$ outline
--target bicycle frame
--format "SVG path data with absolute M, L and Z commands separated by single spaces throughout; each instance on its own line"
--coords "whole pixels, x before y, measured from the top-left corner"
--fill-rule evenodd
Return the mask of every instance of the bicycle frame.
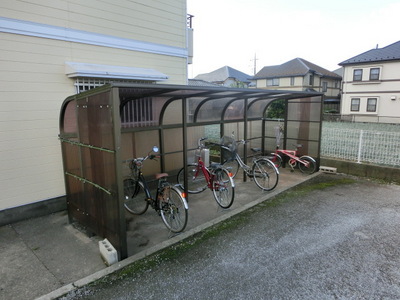
M 239 154 L 237 153 L 235 153 L 235 157 L 234 160 L 236 160 L 239 164 L 240 167 L 245 171 L 247 175 L 251 175 L 251 170 L 250 166 L 249 166 L 246 164 L 244 162 L 241 158 Z
M 198 172 L 201 171 L 202 171 L 205 177 L 207 183 L 207 187 L 211 190 L 213 190 L 213 184 L 212 186 L 213 180 L 213 179 L 211 175 L 211 171 L 206 167 L 201 157 L 198 157 L 196 174 L 196 178 L 198 176 Z
M 159 191 L 161 187 L 161 183 L 166 181 L 165 179 L 161 178 L 157 180 L 157 184 L 156 197 L 154 198 L 151 194 L 148 184 L 142 172 L 140 170 L 138 178 L 138 182 L 142 182 L 144 189 L 145 194 L 146 196 L 146 200 L 150 202 L 149 203 L 153 209 L 155 209 L 157 212 L 159 209 L 157 203 L 159 196 Z
M 236 160 L 239 164 L 240 168 L 242 168 L 248 176 L 250 176 L 252 175 L 252 171 L 251 167 L 244 162 L 238 153 L 235 153 L 235 158 L 231 160 Z M 228 147 L 222 146 L 221 147 L 228 151 L 230 151 Z M 252 158 L 253 162 L 257 159 L 254 157 Z
M 276 154 L 282 154 L 289 157 L 289 165 L 292 167 L 294 167 L 296 163 L 297 162 L 302 164 L 307 167 L 309 167 L 310 163 L 310 162 L 305 160 L 299 159 L 301 158 L 297 156 L 297 147 L 296 150 L 282 150 L 278 148 L 276 150 Z

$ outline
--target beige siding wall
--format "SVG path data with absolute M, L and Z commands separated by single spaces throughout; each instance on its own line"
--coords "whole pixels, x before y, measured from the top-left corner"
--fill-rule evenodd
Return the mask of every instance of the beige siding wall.
M 328 89 L 325 95 L 329 97 L 337 97 L 340 91 L 340 84 L 337 85 L 336 89 L 334 80 L 326 78 L 321 78 L 317 76 L 314 77 L 314 87 L 309 86 L 309 76 L 301 77 L 303 76 L 299 76 L 294 78 L 294 85 L 291 85 L 291 77 L 285 77 L 279 78 L 279 86 L 267 86 L 267 79 L 260 79 L 256 81 L 257 88 L 264 88 L 275 90 L 284 90 L 303 91 L 307 88 L 314 88 L 317 92 L 322 92 L 322 82 L 324 81 L 328 82 Z
M 186 47 L 186 1 L 178 0 L 160 0 L 156 1 L 140 0 L 129 1 L 125 0 L 114 1 L 78 0 L 33 0 L 29 1 L 13 0 L 1 0 L 0 5 L 1 15 L 5 17 L 39 23 L 108 35 L 179 47 Z
M 165 83 L 174 84 L 187 84 L 187 61 L 185 57 L 164 55 L 83 44 L 0 32 L 0 172 L 0 210 L 18 206 L 60 196 L 65 194 L 60 143 L 57 138 L 59 131 L 59 110 L 65 98 L 75 93 L 74 81 L 65 75 L 65 61 L 154 69 L 170 76 Z M 59 26 L 67 26 L 68 22 L 73 23 L 76 28 L 104 33 L 100 27 L 111 21 L 100 20 L 96 29 L 95 18 L 88 17 L 86 27 L 84 15 L 89 13 L 90 6 L 105 12 L 115 5 L 94 1 L 34 1 L 30 4 L 24 1 L 0 1 L 0 17 L 17 18 L 38 22 L 45 22 Z M 145 13 L 152 14 L 148 19 L 157 19 L 175 26 L 174 34 L 156 33 L 156 27 L 163 28 L 160 24 L 144 23 L 140 29 L 133 22 L 139 15 L 131 15 L 131 21 L 123 20 L 133 32 L 119 32 L 117 24 L 121 18 L 114 19 L 114 25 L 106 33 L 132 38 L 139 38 L 146 35 L 146 41 L 155 41 L 180 47 L 184 43 L 186 22 L 181 22 L 182 32 L 172 19 L 185 20 L 185 1 L 151 1 L 160 5 L 152 11 L 150 6 L 144 7 L 145 1 L 136 1 L 125 14 L 134 11 L 137 6 L 141 8 L 141 18 L 146 19 Z M 129 5 L 129 1 L 117 1 L 121 12 Z M 74 7 L 82 14 L 81 19 L 77 17 L 78 12 L 61 12 Z M 70 20 L 80 19 L 81 25 Z M 79 3 L 84 3 L 86 10 L 80 7 Z M 163 17 L 162 9 L 169 10 Z M 118 11 L 114 11 L 113 19 L 118 15 Z M 146 28 L 154 34 L 149 34 Z
M 265 79 L 260 79 L 256 80 L 256 87 L 258 88 L 276 90 L 282 89 L 283 90 L 289 90 L 302 91 L 303 89 L 302 81 L 302 77 L 295 77 L 294 86 L 290 85 L 291 79 L 290 77 L 281 77 L 283 78 L 279 78 L 279 86 L 267 86 L 267 80 Z

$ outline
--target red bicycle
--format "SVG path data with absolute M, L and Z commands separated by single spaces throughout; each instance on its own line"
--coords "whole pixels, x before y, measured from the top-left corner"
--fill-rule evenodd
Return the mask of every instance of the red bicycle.
M 303 146 L 300 144 L 295 145 L 295 150 L 285 150 L 279 149 L 277 145 L 275 153 L 270 154 L 272 155 L 267 157 L 274 163 L 277 168 L 281 167 L 283 163 L 283 157 L 288 157 L 288 163 L 293 172 L 297 164 L 301 172 L 307 174 L 311 174 L 315 172 L 317 165 L 315 159 L 309 156 L 305 155 L 299 157 L 297 154 L 299 148 Z
M 204 191 L 207 187 L 211 190 L 216 201 L 221 208 L 229 208 L 232 204 L 234 200 L 234 184 L 231 173 L 219 164 L 213 163 L 207 168 L 202 158 L 203 150 L 205 147 L 201 142 L 208 138 L 200 138 L 198 141 L 198 150 L 196 150 L 197 163 L 188 164 L 186 168 L 184 166 L 178 173 L 177 180 L 181 189 L 184 189 L 185 173 L 188 184 L 188 192 L 195 194 Z

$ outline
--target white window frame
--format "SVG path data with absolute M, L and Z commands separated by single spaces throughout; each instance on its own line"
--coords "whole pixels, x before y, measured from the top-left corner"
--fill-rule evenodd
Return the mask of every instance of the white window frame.
M 372 67 L 374 68 L 370 68 L 369 79 L 371 81 L 375 81 L 380 80 L 380 68 L 378 67 Z M 373 74 L 373 70 L 377 70 L 377 74 Z
M 361 99 L 359 98 L 351 98 L 351 104 L 350 111 L 353 112 L 358 112 L 360 111 L 360 107 Z M 353 109 L 353 107 L 357 107 L 357 109 Z M 354 102 L 358 101 L 358 104 L 357 104 Z
M 371 98 L 367 98 L 367 102 L 366 111 L 368 113 L 375 113 L 377 112 L 378 98 L 376 97 L 369 97 Z M 368 108 L 373 107 L 374 109 L 375 110 L 371 110 Z M 369 103 L 372 102 L 375 101 L 374 105 Z
M 363 71 L 363 69 L 357 68 L 359 69 L 354 69 L 353 72 L 353 81 L 360 82 L 358 81 L 362 81 Z M 355 73 L 360 73 L 358 74 Z
M 117 80 L 113 79 L 95 78 L 76 78 L 74 84 L 76 92 L 76 94 L 90 90 L 94 88 L 102 86 L 106 84 L 119 82 L 132 83 L 153 83 L 155 82 L 147 81 L 127 80 L 123 80 L 119 79 Z

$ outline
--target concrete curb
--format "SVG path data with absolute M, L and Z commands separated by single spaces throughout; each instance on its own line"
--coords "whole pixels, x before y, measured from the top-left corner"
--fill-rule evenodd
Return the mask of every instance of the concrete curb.
M 72 291 L 76 290 L 94 282 L 104 277 L 122 269 L 127 266 L 148 256 L 178 243 L 214 225 L 226 220 L 255 206 L 267 200 L 292 188 L 322 174 L 322 172 L 318 172 L 306 177 L 295 185 L 287 187 L 281 190 L 272 192 L 268 192 L 263 196 L 249 203 L 230 211 L 229 212 L 203 224 L 175 236 L 161 243 L 127 258 L 113 265 L 74 282 L 66 285 L 47 294 L 35 299 L 38 300 L 49 300 L 56 299 Z

